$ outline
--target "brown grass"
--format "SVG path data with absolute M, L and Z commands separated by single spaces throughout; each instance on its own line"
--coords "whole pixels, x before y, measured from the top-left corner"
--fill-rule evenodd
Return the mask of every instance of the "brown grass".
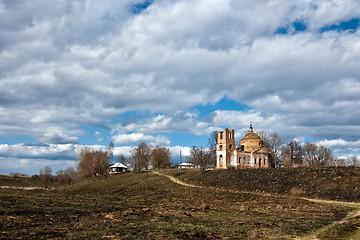
M 193 188 L 179 185 L 170 181 L 165 176 L 158 176 L 151 173 L 143 173 L 137 174 L 127 173 L 107 178 L 92 178 L 77 184 L 73 187 L 48 191 L 44 190 L 25 191 L 14 189 L 0 189 L 0 233 L 1 239 L 103 239 L 290 239 L 307 234 L 315 229 L 322 227 L 345 216 L 350 208 L 339 206 L 321 205 L 302 200 L 296 200 L 296 211 L 290 211 L 278 206 L 285 206 L 289 200 L 284 196 L 264 196 L 248 193 L 238 193 L 226 191 L 216 191 L 206 188 Z

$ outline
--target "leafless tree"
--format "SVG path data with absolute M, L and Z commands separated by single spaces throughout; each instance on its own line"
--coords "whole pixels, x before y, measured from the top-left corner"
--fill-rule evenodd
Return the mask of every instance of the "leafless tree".
M 139 172 L 145 169 L 147 170 L 148 169 L 150 157 L 151 149 L 145 142 L 142 142 L 136 147 L 132 150 L 131 159 L 131 164 L 135 172 Z
M 211 161 L 211 154 L 209 150 L 202 147 L 198 147 L 194 146 L 193 147 L 190 151 L 190 155 L 188 157 L 189 162 L 193 163 L 196 166 L 200 167 L 201 172 L 205 172 L 208 166 Z
M 284 157 L 289 159 L 290 161 L 290 166 L 301 165 L 302 163 L 302 150 L 300 145 L 298 141 L 293 140 L 282 147 L 282 153 Z
M 303 150 L 303 160 L 309 164 L 309 166 L 314 167 L 316 166 L 317 151 L 318 149 L 317 145 L 313 144 L 315 143 L 306 142 L 303 146 L 302 148 Z
M 359 161 L 357 156 L 355 155 L 354 154 L 351 158 L 351 162 L 352 166 L 356 168 L 357 167 L 359 167 Z
M 49 186 L 50 181 L 52 176 L 51 173 L 52 171 L 50 167 L 49 166 L 45 166 L 44 169 L 40 169 L 39 173 L 39 177 L 45 188 L 48 188 Z
M 56 177 L 57 181 L 58 181 L 61 183 L 62 187 L 65 181 L 65 177 L 64 172 L 63 170 L 59 170 L 56 172 Z
M 346 159 L 339 157 L 334 157 L 333 162 L 333 166 L 340 167 L 345 167 L 346 165 Z
M 127 157 L 126 159 L 125 155 L 121 154 L 118 156 L 118 162 L 123 163 L 121 164 L 127 165 Z
M 93 148 L 87 147 L 83 147 L 80 151 L 78 155 L 78 171 L 80 175 L 80 177 L 85 178 L 87 178 L 93 176 L 101 175 L 105 175 L 108 173 L 108 169 L 110 165 L 109 163 L 110 157 L 112 153 L 112 149 L 108 147 L 105 151 L 99 150 L 94 150 Z
M 151 151 L 150 158 L 153 169 L 163 169 L 170 168 L 171 166 L 171 154 L 169 148 L 157 146 Z
M 284 143 L 284 141 L 279 135 L 277 132 L 273 132 L 267 133 L 263 131 L 260 131 L 258 134 L 263 142 L 264 146 L 268 148 L 269 149 L 272 160 L 272 163 L 278 168 L 281 163 L 281 159 L 282 153 L 281 148 Z
M 64 174 L 67 181 L 68 185 L 71 185 L 71 182 L 74 186 L 75 180 L 77 177 L 77 173 L 73 167 L 69 167 L 64 170 Z
M 332 160 L 333 160 L 333 156 L 331 151 L 332 150 L 328 148 L 321 145 L 319 145 L 317 150 L 316 165 L 317 166 L 321 167 L 325 166 L 329 166 Z
M 209 153 L 209 164 L 214 166 L 215 168 L 216 164 L 216 147 L 218 139 L 218 132 L 216 131 L 214 131 L 210 133 L 208 141 Z

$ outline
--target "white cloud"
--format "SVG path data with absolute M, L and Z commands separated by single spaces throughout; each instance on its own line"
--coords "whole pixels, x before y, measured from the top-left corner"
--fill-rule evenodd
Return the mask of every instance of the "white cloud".
M 0 134 L 4 136 L 26 135 L 48 143 L 76 143 L 89 127 L 108 129 L 113 126 L 113 139 L 123 144 L 128 141 L 134 144 L 141 139 L 153 144 L 170 144 L 171 140 L 158 133 L 182 132 L 204 135 L 225 125 L 245 132 L 252 121 L 256 129 L 277 131 L 288 139 L 307 136 L 317 140 L 332 139 L 354 141 L 358 138 L 360 111 L 357 107 L 359 103 L 360 75 L 360 30 L 319 32 L 322 27 L 340 23 L 360 16 L 360 2 L 355 0 L 288 1 L 284 0 L 238 1 L 234 0 L 154 1 L 148 9 L 138 14 L 130 13 L 131 5 L 139 1 L 126 0 L 122 1 L 105 0 L 100 3 L 95 1 L 34 0 L 30 2 L 24 1 L 1 1 L 0 7 Z M 253 110 L 245 111 L 227 111 L 219 109 L 204 118 L 190 109 L 199 104 L 215 103 L 225 96 L 248 106 Z M 136 112 L 149 112 L 150 117 L 132 120 L 125 124 L 119 116 L 129 111 Z M 303 32 L 295 32 L 293 21 L 302 21 L 308 28 Z M 273 34 L 281 27 L 289 28 L 288 34 Z M 100 138 L 110 137 L 103 134 Z
M 170 145 L 170 140 L 167 138 L 163 136 L 157 136 L 145 135 L 142 133 L 133 133 L 129 134 L 122 134 L 114 135 L 112 138 L 115 144 L 122 144 L 131 145 L 143 142 L 154 145 L 154 146 L 161 145 Z
M 346 141 L 342 139 L 334 139 L 330 140 L 323 140 L 319 142 L 319 144 L 329 148 L 360 148 L 360 140 L 354 141 Z
M 55 133 L 51 132 L 53 133 L 45 133 L 43 137 L 40 138 L 40 141 L 50 144 L 67 144 L 72 143 L 74 144 L 78 143 L 78 137 L 73 137 L 59 133 Z

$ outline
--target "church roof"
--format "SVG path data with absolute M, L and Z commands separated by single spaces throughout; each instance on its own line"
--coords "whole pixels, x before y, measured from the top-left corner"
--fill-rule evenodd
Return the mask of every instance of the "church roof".
M 250 125 L 250 129 L 249 133 L 248 133 L 242 138 L 245 139 L 252 139 L 261 140 L 259 136 L 255 133 L 253 132 L 253 128 L 251 123 Z
M 260 140 L 260 138 L 256 133 L 250 132 L 246 134 L 243 138 L 244 139 L 256 139 Z
M 269 152 L 268 148 L 264 147 L 262 147 L 255 152 L 260 153 L 269 153 Z

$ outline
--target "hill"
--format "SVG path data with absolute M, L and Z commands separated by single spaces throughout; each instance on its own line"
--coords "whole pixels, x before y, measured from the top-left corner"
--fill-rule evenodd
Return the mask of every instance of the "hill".
M 0 186 L 17 187 L 39 187 L 40 185 L 40 181 L 38 181 L 30 177 L 20 176 L 0 175 Z
M 163 239 L 293 239 L 297 237 L 306 235 L 345 217 L 352 209 L 346 206 L 338 205 L 320 204 L 286 196 L 265 196 L 249 193 L 238 193 L 219 189 L 186 187 L 172 182 L 165 176 L 159 176 L 149 172 L 129 173 L 108 177 L 99 177 L 88 179 L 69 187 L 51 190 L 40 190 L 26 191 L 19 189 L 0 189 L 0 239 Z M 201 176 L 195 171 L 180 172 L 180 177 L 202 178 L 217 174 L 233 176 L 236 172 L 217 171 L 207 173 Z M 357 220 L 354 217 L 350 227 L 356 227 Z M 342 237 L 350 236 L 353 231 L 347 231 Z M 172 171 L 174 175 L 179 172 Z
M 234 190 L 243 191 L 247 191 L 264 192 L 274 194 L 287 194 L 293 188 L 302 190 L 302 196 L 316 198 L 321 198 L 335 200 L 360 201 L 360 168 L 294 168 L 290 169 L 242 169 L 216 170 L 203 173 L 197 170 L 189 170 L 181 172 L 178 170 L 171 170 L 166 172 L 188 183 L 191 183 L 196 185 L 217 187 Z

